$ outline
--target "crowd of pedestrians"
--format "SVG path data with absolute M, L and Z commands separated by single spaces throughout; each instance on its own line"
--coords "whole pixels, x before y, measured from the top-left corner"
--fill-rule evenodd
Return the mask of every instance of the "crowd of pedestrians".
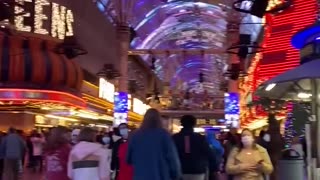
M 214 130 L 208 130 L 204 135 L 194 132 L 196 121 L 195 116 L 187 115 L 181 117 L 182 130 L 174 135 L 165 127 L 166 121 L 156 109 L 149 109 L 146 113 L 140 128 L 130 131 L 127 124 L 123 123 L 111 131 L 99 133 L 95 130 L 88 127 L 71 130 L 65 127 L 56 127 L 47 132 L 41 132 L 33 131 L 27 138 L 20 132 L 11 127 L 6 134 L 1 135 L 0 154 L 0 171 L 2 180 L 18 180 L 23 173 L 24 165 L 35 173 L 43 172 L 45 180 L 163 180 L 218 180 L 220 173 L 229 174 L 229 179 L 238 180 L 262 180 L 274 170 L 266 149 L 255 143 L 255 138 L 250 130 L 244 129 L 240 136 L 231 131 L 225 137 L 217 139 Z

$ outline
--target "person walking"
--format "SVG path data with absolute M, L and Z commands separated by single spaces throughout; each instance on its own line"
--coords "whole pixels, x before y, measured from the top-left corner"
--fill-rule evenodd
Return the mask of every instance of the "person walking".
M 169 133 L 162 126 L 160 114 L 156 109 L 150 109 L 145 113 L 141 127 L 135 131 L 129 141 L 127 156 L 127 163 L 133 166 L 133 180 L 176 180 L 180 178 L 181 172 L 181 168 L 176 148 L 172 139 Z
M 42 172 L 43 162 L 43 148 L 45 141 L 44 136 L 39 133 L 38 133 L 33 137 L 32 136 L 31 140 L 33 147 L 33 156 L 34 160 L 33 171 L 36 172 L 37 167 L 39 167 L 39 171 Z
M 100 143 L 96 143 L 96 132 L 94 129 L 86 127 L 81 130 L 78 139 L 78 144 L 75 145 L 70 153 L 68 163 L 68 177 L 72 180 L 110 180 L 110 154 L 108 150 L 103 147 Z
M 65 127 L 60 126 L 54 128 L 50 131 L 45 149 L 45 163 L 46 161 L 45 176 L 46 180 L 69 180 L 68 176 L 67 175 L 67 166 L 69 154 L 71 150 L 70 139 L 71 141 L 70 134 L 70 130 Z
M 119 155 L 119 169 L 118 180 L 132 180 L 133 178 L 133 167 L 126 162 L 126 157 L 128 150 L 128 141 L 127 141 L 123 143 L 119 146 L 118 157 Z
M 217 172 L 221 170 L 221 166 L 223 161 L 224 149 L 221 143 L 216 139 L 216 135 L 214 131 L 215 130 L 209 129 L 207 131 L 206 129 L 206 134 L 207 142 L 209 143 L 210 147 L 213 152 L 214 156 L 215 157 L 213 161 L 209 161 L 209 167 L 212 167 L 211 170 L 208 175 L 209 175 L 209 180 L 215 180 L 219 177 L 218 176 Z
M 119 149 L 120 145 L 127 141 L 128 136 L 129 132 L 128 126 L 126 123 L 122 123 L 116 128 L 114 128 L 114 132 L 112 137 L 113 143 L 114 141 L 112 148 L 112 156 L 111 165 L 111 169 L 113 172 L 113 176 L 115 180 L 118 180 L 119 171 L 120 167 L 119 154 Z
M 266 149 L 259 145 L 255 143 L 254 136 L 252 132 L 248 129 L 244 129 L 241 134 L 241 141 L 240 145 L 232 150 L 228 158 L 226 169 L 227 173 L 233 175 L 233 180 L 263 180 L 265 176 L 271 174 L 273 170 L 273 166 L 271 162 L 270 158 Z
M 6 180 L 17 180 L 19 179 L 19 175 L 20 167 L 23 156 L 24 153 L 26 149 L 26 145 L 23 139 L 17 134 L 15 129 L 13 128 L 9 128 L 8 133 L 4 138 L 2 142 L 1 143 L 1 150 L 4 154 L 4 166 L 3 179 Z
M 215 161 L 213 152 L 210 147 L 204 136 L 198 133 L 195 133 L 193 128 L 195 127 L 196 123 L 196 118 L 191 115 L 184 115 L 180 120 L 182 127 L 181 131 L 173 136 L 174 141 L 177 148 L 180 160 L 182 166 L 183 180 L 204 180 L 206 176 L 207 170 L 211 171 L 212 169 L 209 163 L 211 161 Z

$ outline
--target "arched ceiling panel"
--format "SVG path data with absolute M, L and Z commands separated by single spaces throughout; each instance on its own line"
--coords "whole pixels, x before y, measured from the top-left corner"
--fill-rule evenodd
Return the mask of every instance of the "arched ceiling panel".
M 165 50 L 170 49 L 205 49 L 210 48 L 225 49 L 226 31 L 227 22 L 226 19 L 226 14 L 221 7 L 198 2 L 185 2 L 180 1 L 169 3 L 158 7 L 146 16 L 146 19 L 139 24 L 136 28 L 140 38 L 131 45 L 138 49 L 161 49 Z M 179 54 L 177 55 L 168 55 L 164 57 L 156 57 L 156 72 L 163 81 L 170 82 L 171 88 L 178 89 L 182 88 L 180 83 L 187 84 L 191 90 L 196 87 L 199 81 L 199 73 L 203 73 L 205 82 L 204 87 L 213 94 L 219 93 L 219 84 L 223 79 L 222 74 L 222 70 L 225 64 L 226 60 L 224 55 L 193 55 Z M 156 21 L 163 17 L 159 24 L 155 26 L 150 26 Z M 145 60 L 150 63 L 151 56 L 144 56 Z M 140 32 L 148 32 L 143 36 Z
M 218 3 L 210 4 L 193 0 L 134 0 L 133 15 L 130 20 L 130 25 L 135 28 L 137 36 L 131 44 L 131 48 L 142 49 L 206 49 L 210 48 L 221 49 L 225 49 L 224 45 L 226 40 L 227 13 L 224 5 Z M 156 72 L 161 79 L 170 83 L 172 88 L 180 88 L 181 82 L 189 85 L 191 89 L 195 87 L 199 81 L 199 73 L 203 73 L 205 81 L 204 86 L 213 94 L 218 93 L 218 88 L 220 83 L 223 79 L 222 74 L 222 69 L 224 68 L 226 61 L 225 55 L 190 55 L 183 53 L 182 54 L 172 55 L 169 54 L 164 57 L 156 57 Z M 111 3 L 106 3 L 105 12 L 112 16 L 113 9 Z M 144 55 L 143 59 L 150 64 L 152 56 Z M 100 2 L 107 0 L 96 0 Z M 97 6 L 103 11 L 101 7 Z

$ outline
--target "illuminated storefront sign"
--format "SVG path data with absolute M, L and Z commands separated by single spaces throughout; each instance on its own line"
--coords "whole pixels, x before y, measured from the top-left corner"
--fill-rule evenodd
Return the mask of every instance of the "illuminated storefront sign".
M 100 78 L 99 81 L 99 98 L 101 98 L 108 101 L 113 103 L 114 101 L 115 90 L 115 86 L 114 85 L 103 78 Z
M 146 111 L 151 107 L 145 104 L 140 100 L 136 98 L 134 98 L 133 101 L 133 112 L 134 112 L 140 115 L 144 115 Z
M 49 35 L 55 38 L 64 39 L 65 36 L 73 36 L 73 29 L 74 17 L 72 11 L 63 6 L 56 3 L 50 2 L 47 0 L 14 0 L 22 6 L 17 6 L 13 7 L 12 11 L 18 14 L 22 12 L 26 12 L 25 14 L 16 16 L 11 19 L 6 20 L 16 26 L 16 30 L 21 31 L 29 32 L 46 35 Z
M 73 95 L 66 93 L 55 91 L 40 90 L 18 89 L 0 89 L 0 101 L 13 101 L 13 105 L 16 102 L 24 101 L 37 102 L 46 102 L 57 103 L 66 104 L 83 108 L 87 107 L 86 106 L 86 102 L 82 99 Z
M 240 115 L 239 106 L 239 94 L 237 93 L 225 93 L 225 113 L 226 125 L 233 128 L 238 128 L 239 126 L 239 119 Z

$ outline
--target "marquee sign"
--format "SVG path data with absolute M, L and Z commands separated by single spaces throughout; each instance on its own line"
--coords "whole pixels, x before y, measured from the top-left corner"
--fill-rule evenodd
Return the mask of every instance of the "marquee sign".
M 17 102 L 21 101 L 38 102 L 44 102 L 57 103 L 66 104 L 79 107 L 80 108 L 86 108 L 86 102 L 82 99 L 71 94 L 55 91 L 40 90 L 22 89 L 0 89 L 0 101 L 8 101 Z
M 23 12 L 27 12 L 22 15 L 18 15 L 10 19 L 6 20 L 15 26 L 18 31 L 30 32 L 45 35 L 49 35 L 55 38 L 64 39 L 65 36 L 73 36 L 73 27 L 74 17 L 72 11 L 69 9 L 56 3 L 50 2 L 47 0 L 14 0 L 22 6 L 12 7 L 12 11 L 16 14 Z

